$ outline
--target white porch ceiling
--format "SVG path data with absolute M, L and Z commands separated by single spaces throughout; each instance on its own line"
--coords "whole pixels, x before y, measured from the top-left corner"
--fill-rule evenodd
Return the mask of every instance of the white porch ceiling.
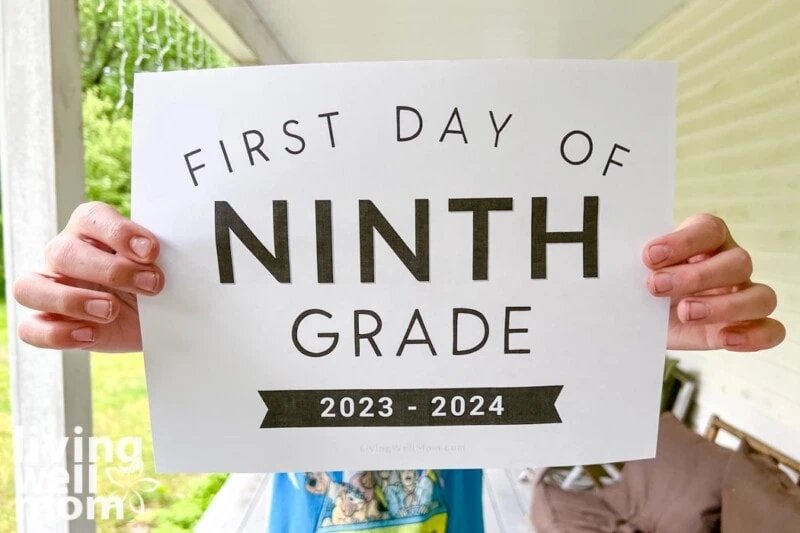
M 259 16 L 283 53 L 292 62 L 324 62 L 347 61 L 523 57 L 610 58 L 685 0 L 245 0 Z

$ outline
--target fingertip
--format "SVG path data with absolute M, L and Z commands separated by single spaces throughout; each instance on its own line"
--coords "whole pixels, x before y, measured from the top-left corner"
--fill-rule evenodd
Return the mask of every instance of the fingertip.
M 769 319 L 775 321 L 775 328 L 776 332 L 774 336 L 774 342 L 773 346 L 776 346 L 780 344 L 785 340 L 786 336 L 786 329 L 783 323 L 773 319 Z
M 63 320 L 44 313 L 40 313 L 32 316 L 20 323 L 17 332 L 20 339 L 27 344 L 40 348 L 61 350 L 68 349 L 87 349 L 97 344 L 101 326 L 84 321 Z
M 69 224 L 70 232 L 77 235 L 83 240 L 91 239 L 101 246 L 94 245 L 106 251 L 112 250 L 131 260 L 141 263 L 152 263 L 158 255 L 158 243 L 156 237 L 147 229 L 120 214 L 118 210 L 107 204 L 95 201 L 83 204 L 74 211 Z
M 653 274 L 651 273 L 648 277 L 646 283 L 647 288 L 651 295 L 656 296 L 661 296 L 656 290 L 654 285 Z
M 647 245 L 643 253 L 645 264 L 649 266 L 652 269 L 665 265 L 673 255 L 673 250 L 671 246 L 663 241 L 661 242 L 655 241 Z
M 676 308 L 676 315 L 680 321 L 680 322 L 685 324 L 692 321 L 689 314 L 687 307 L 684 301 L 681 301 Z
M 152 237 L 153 247 L 151 251 L 151 261 L 155 261 L 158 257 L 160 253 L 160 243 L 158 239 L 154 236 Z
M 686 323 L 692 323 L 696 324 L 709 319 L 711 312 L 711 307 L 707 302 L 696 300 L 685 300 L 680 301 L 676 309 L 676 314 L 681 322 Z
M 117 297 L 112 297 L 110 301 L 111 305 L 111 310 L 110 314 L 108 318 L 108 323 L 113 322 L 118 316 L 121 310 L 121 303 Z
M 731 350 L 739 350 L 744 351 L 749 342 L 748 333 L 743 330 L 737 330 L 733 328 L 725 328 L 719 331 L 719 344 L 726 349 Z
M 658 297 L 665 297 L 670 296 L 675 286 L 675 277 L 671 272 L 662 271 L 658 272 L 651 272 L 648 277 L 647 284 L 648 289 L 651 294 Z
M 94 343 L 95 339 L 96 333 L 94 328 L 90 326 L 82 326 L 71 331 L 70 336 L 73 340 L 82 344 L 87 344 Z
M 106 324 L 114 321 L 120 312 L 120 304 L 117 298 L 110 294 L 111 298 L 92 298 L 84 302 L 84 311 L 89 315 L 88 320 L 102 324 Z
M 132 279 L 134 285 L 137 290 L 137 294 L 148 296 L 156 295 L 161 292 L 164 286 L 164 276 L 162 271 L 156 266 L 154 266 L 153 270 L 145 270 L 135 273 Z
M 741 352 L 754 352 L 771 349 L 782 343 L 786 335 L 785 326 L 779 321 L 768 318 L 746 324 L 721 329 L 718 334 L 718 341 L 720 347 L 730 351 Z
M 648 244 L 642 249 L 641 254 L 641 259 L 643 263 L 647 268 L 651 270 L 655 268 L 649 257 L 648 251 L 650 246 L 650 244 Z
M 128 246 L 131 253 L 131 259 L 146 264 L 154 262 L 158 255 L 159 251 L 159 245 L 158 240 L 151 236 L 141 235 L 135 235 L 129 239 Z
M 33 274 L 30 273 L 26 273 L 19 276 L 12 284 L 12 295 L 15 300 L 22 305 L 24 305 L 29 287 L 33 280 Z
M 23 321 L 18 324 L 16 332 L 17 338 L 28 344 L 31 344 L 28 334 L 28 330 L 29 326 L 27 321 Z

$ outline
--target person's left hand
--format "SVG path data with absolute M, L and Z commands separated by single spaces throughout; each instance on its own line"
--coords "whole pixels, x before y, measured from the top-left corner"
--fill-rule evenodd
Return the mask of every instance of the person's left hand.
M 648 288 L 653 295 L 671 298 L 668 340 L 668 350 L 699 350 L 722 349 L 741 352 L 749 352 L 771 348 L 779 344 L 785 338 L 785 328 L 780 322 L 767 317 L 776 309 L 777 300 L 774 290 L 768 286 L 749 281 L 754 267 L 750 255 L 734 241 L 724 221 L 712 215 L 702 214 L 689 217 L 673 232 L 651 241 L 643 251 L 643 261 L 651 271 L 647 281 Z

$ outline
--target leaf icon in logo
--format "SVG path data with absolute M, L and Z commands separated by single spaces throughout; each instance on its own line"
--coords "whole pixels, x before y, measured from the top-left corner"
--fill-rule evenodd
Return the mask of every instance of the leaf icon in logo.
M 105 469 L 105 475 L 113 485 L 120 488 L 109 496 L 113 498 L 118 498 L 127 504 L 131 511 L 138 515 L 143 513 L 145 510 L 142 494 L 155 491 L 160 485 L 160 481 L 147 477 L 142 477 L 144 468 L 142 459 L 138 457 L 126 465 L 117 467 L 113 466 Z

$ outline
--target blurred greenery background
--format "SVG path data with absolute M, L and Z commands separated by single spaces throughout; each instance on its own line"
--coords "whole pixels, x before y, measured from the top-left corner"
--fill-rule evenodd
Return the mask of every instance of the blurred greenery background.
M 86 194 L 88 199 L 108 202 L 128 217 L 130 213 L 130 154 L 134 72 L 225 67 L 232 65 L 230 59 L 202 34 L 166 0 L 79 0 L 80 13 Z M 98 520 L 98 531 L 106 533 L 127 531 L 169 533 L 190 531 L 226 477 L 222 474 L 206 475 L 156 475 L 154 471 L 150 424 L 142 354 L 112 355 L 92 354 L 92 371 L 94 434 L 118 439 L 125 436 L 142 438 L 144 476 L 157 479 L 160 485 L 156 491 L 142 494 L 148 511 L 138 516 L 127 508 L 123 520 Z M 10 389 L 5 294 L 0 299 L 0 533 L 15 532 L 14 470 L 11 437 Z M 105 464 L 98 462 L 98 496 L 108 495 L 115 489 L 103 473 Z M 3 264 L 0 260 L 0 285 L 5 286 Z M 2 242 L 0 238 L 0 259 L 2 255 Z

